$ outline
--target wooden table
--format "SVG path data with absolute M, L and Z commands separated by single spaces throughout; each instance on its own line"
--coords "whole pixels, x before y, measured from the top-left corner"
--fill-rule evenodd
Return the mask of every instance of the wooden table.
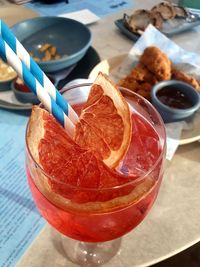
M 158 197 L 155 204 L 147 217 L 135 230 L 123 237 L 122 245 L 120 252 L 108 263 L 104 265 L 107 267 L 131 267 L 148 266 L 167 258 L 191 246 L 200 240 L 200 164 L 200 143 L 196 142 L 184 146 L 180 146 L 172 161 L 167 163 L 164 177 Z M 56 267 L 77 266 L 66 260 L 61 247 L 55 248 L 52 239 L 52 230 L 50 226 L 46 225 L 44 229 L 24 255 L 16 267 L 44 267 L 48 266 Z M 118 30 L 114 24 L 114 20 L 121 17 L 123 12 L 105 18 L 90 27 L 92 34 L 92 45 L 99 53 L 102 59 L 122 54 L 128 52 L 133 44 L 133 42 L 122 35 Z M 172 37 L 172 40 L 187 50 L 200 53 L 200 42 L 197 37 L 200 33 L 200 27 L 196 27 L 195 29 Z M 22 7 L 9 6 L 11 7 L 1 7 L 0 12 L 1 17 L 10 25 L 25 18 L 36 16 L 35 12 L 27 11 L 21 16 L 19 11 Z M 147 8 L 160 1 L 134 0 L 134 8 Z

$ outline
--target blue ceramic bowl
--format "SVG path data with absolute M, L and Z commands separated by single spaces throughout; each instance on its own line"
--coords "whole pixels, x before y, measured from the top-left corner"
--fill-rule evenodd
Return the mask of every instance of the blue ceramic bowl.
M 0 91 L 6 91 L 11 89 L 11 85 L 14 80 L 16 79 L 17 73 L 16 76 L 10 79 L 6 80 L 0 81 Z
M 11 27 L 12 32 L 14 33 L 20 42 L 21 42 L 28 52 L 32 52 L 34 56 L 41 58 L 44 57 L 38 49 L 42 44 L 48 43 L 56 47 L 57 51 L 61 58 L 57 60 L 41 61 L 38 63 L 42 70 L 46 72 L 52 72 L 60 70 L 72 65 L 76 63 L 84 56 L 88 49 L 91 43 L 91 34 L 89 30 L 86 26 L 81 23 L 71 19 L 59 17 L 37 17 L 20 22 Z
M 11 84 L 11 88 L 15 96 L 18 101 L 24 103 L 39 104 L 40 102 L 34 93 L 30 91 L 22 91 L 18 90 L 15 86 L 15 82 L 14 80 Z
M 151 93 L 151 101 L 152 103 L 159 112 L 165 123 L 179 121 L 191 118 L 195 112 L 196 111 L 200 108 L 200 96 L 198 92 L 193 87 L 186 83 L 179 81 L 175 80 L 172 80 L 168 81 L 163 81 L 158 83 L 152 88 Z M 166 86 L 169 90 L 173 90 L 176 89 L 183 93 L 187 99 L 188 99 L 191 104 L 191 107 L 187 108 L 174 108 L 169 106 L 165 104 L 163 104 L 158 97 L 158 92 L 162 89 L 166 88 Z

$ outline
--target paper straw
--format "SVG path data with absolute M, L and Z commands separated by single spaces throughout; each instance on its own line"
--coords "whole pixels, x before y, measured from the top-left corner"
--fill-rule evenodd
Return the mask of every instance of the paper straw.
M 41 69 L 38 65 L 29 54 L 23 46 L 17 39 L 11 31 L 4 22 L 0 19 L 0 35 L 1 33 L 3 39 L 10 47 L 14 52 L 21 60 L 27 67 L 30 71 L 37 79 L 41 85 L 45 88 L 55 101 L 65 113 L 74 124 L 78 122 L 79 119 L 76 113 L 67 102 L 63 96 L 58 91 L 50 80 Z
M 67 131 L 68 134 L 72 137 L 73 137 L 74 131 L 74 125 L 70 119 L 69 118 L 64 112 L 56 103 L 53 99 L 48 93 L 41 85 L 38 81 L 32 74 L 26 66 L 17 56 L 14 52 L 9 46 L 3 39 L 0 35 L 0 54 L 4 61 L 8 62 L 13 68 L 17 73 L 22 80 L 24 80 L 24 81 L 31 90 L 38 98 L 44 105 L 47 110 L 60 122 Z

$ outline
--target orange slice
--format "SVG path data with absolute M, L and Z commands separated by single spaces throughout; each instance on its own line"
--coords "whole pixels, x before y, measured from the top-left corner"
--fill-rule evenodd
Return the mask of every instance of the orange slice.
M 81 112 L 80 119 L 76 126 L 75 137 L 75 142 L 85 149 L 93 152 L 98 159 L 102 160 L 108 167 L 113 168 L 117 167 L 119 163 L 123 158 L 127 151 L 131 140 L 131 120 L 130 111 L 127 103 L 117 88 L 110 82 L 106 76 L 101 73 L 99 73 L 91 89 L 88 99 Z

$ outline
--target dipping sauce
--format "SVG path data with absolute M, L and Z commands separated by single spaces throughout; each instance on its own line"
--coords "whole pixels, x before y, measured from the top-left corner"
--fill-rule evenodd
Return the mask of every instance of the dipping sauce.
M 32 92 L 30 90 L 19 77 L 15 80 L 15 81 L 14 85 L 17 90 L 23 92 Z
M 23 80 L 21 78 L 17 77 L 14 82 L 14 85 L 15 89 L 19 91 L 23 92 L 27 93 L 26 92 L 30 93 L 31 91 L 26 84 L 24 84 Z M 54 82 L 52 78 L 48 78 L 50 79 L 53 84 Z
M 1 58 L 0 61 L 0 81 L 5 81 L 10 80 L 16 77 L 17 74 L 16 73 L 10 66 L 5 63 L 4 62 Z
M 164 104 L 170 107 L 178 109 L 186 109 L 192 107 L 193 105 L 191 101 L 186 95 L 185 93 L 175 87 L 171 86 L 167 86 L 158 91 L 156 95 L 159 100 Z

